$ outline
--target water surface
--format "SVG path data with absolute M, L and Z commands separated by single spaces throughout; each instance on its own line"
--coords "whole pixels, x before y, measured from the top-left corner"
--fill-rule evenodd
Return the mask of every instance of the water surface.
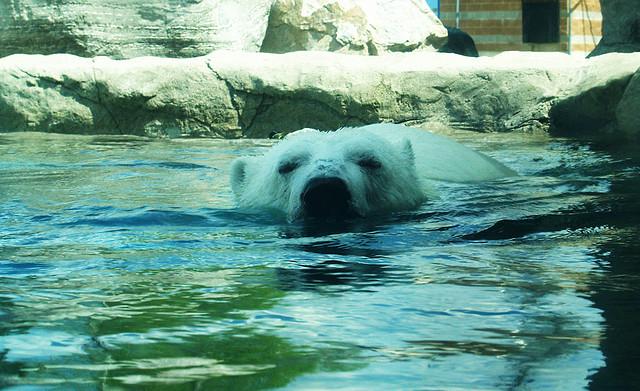
M 32 134 L 0 134 L 0 388 L 60 390 L 122 389 L 141 390 L 285 389 L 454 390 L 630 389 L 638 386 L 639 234 L 638 160 L 634 151 L 608 152 L 591 143 L 521 135 L 457 136 L 463 141 L 503 161 L 522 176 L 478 185 L 438 184 L 442 198 L 426 203 L 420 210 L 330 226 L 290 224 L 277 217 L 235 209 L 227 181 L 229 164 L 237 156 L 261 152 L 270 141 L 172 140 Z

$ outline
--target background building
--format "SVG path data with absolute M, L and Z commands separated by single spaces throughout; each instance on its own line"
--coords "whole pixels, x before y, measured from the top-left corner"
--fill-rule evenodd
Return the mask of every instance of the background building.
M 429 5 L 433 8 L 437 8 L 437 13 L 444 24 L 460 28 L 472 36 L 481 55 L 490 55 L 505 51 L 558 51 L 581 56 L 585 56 L 593 50 L 601 38 L 602 18 L 599 0 L 428 0 Z

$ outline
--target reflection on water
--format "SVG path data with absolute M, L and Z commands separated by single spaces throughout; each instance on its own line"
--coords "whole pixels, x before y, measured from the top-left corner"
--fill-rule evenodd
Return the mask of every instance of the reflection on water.
M 288 224 L 275 217 L 233 209 L 227 178 L 229 164 L 236 156 L 257 152 L 269 142 L 197 140 L 151 140 L 128 137 L 87 137 L 34 134 L 2 134 L 0 140 L 0 388 L 34 386 L 40 389 L 331 389 L 631 389 L 640 387 L 636 306 L 640 297 L 638 206 L 640 178 L 636 152 L 605 152 L 587 143 L 499 135 L 464 140 L 508 163 L 523 176 L 480 185 L 438 184 L 442 199 L 428 203 L 419 211 L 334 224 Z

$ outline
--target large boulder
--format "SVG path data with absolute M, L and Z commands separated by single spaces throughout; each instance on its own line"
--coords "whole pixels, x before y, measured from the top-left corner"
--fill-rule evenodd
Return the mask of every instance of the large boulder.
M 65 54 L 47 55 L 13 55 L 0 60 L 0 131 L 32 131 L 91 134 L 132 134 L 152 136 L 196 136 L 203 135 L 230 138 L 241 137 L 237 124 L 237 116 L 226 84 L 212 72 L 204 58 L 190 59 L 174 59 L 147 57 L 118 61 L 103 57 L 88 59 Z
M 551 110 L 550 117 L 553 123 L 553 131 L 557 134 L 568 136 L 585 136 L 609 139 L 636 138 L 640 131 L 638 127 L 637 113 L 640 108 L 640 96 L 639 92 L 637 71 L 640 66 L 640 53 L 624 54 L 612 53 L 591 58 L 587 62 L 588 66 L 578 68 L 573 76 L 570 86 L 564 90 Z
M 612 52 L 619 52 L 623 53 L 636 52 L 640 51 L 640 0 L 600 0 L 603 20 L 602 31 L 602 38 L 599 43 L 590 56 L 595 56 Z
M 616 108 L 615 115 L 615 122 L 621 134 L 625 137 L 631 139 L 640 139 L 640 117 L 639 113 L 640 107 L 640 68 L 631 79 L 620 100 Z
M 271 0 L 100 0 L 14 0 L 0 2 L 0 57 L 16 53 L 38 54 L 69 53 L 87 57 L 104 56 L 120 59 L 140 56 L 185 57 L 201 56 L 218 49 L 258 51 L 264 37 Z
M 0 131 L 45 131 L 87 133 L 120 133 L 159 136 L 267 137 L 271 132 L 287 132 L 306 127 L 329 129 L 380 122 L 413 123 L 432 121 L 480 131 L 503 131 L 544 127 L 549 105 L 566 87 L 577 67 L 583 66 L 585 61 L 561 54 L 507 53 L 494 57 L 473 58 L 450 54 L 428 52 L 400 53 L 383 56 L 356 56 L 325 52 L 300 52 L 277 55 L 273 54 L 217 51 L 207 56 L 190 59 L 143 58 L 116 60 L 106 58 L 86 59 L 68 55 L 15 55 L 0 60 Z
M 433 13 L 424 0 L 400 0 L 391 2 L 382 0 L 361 1 L 353 0 L 276 0 L 271 10 L 268 27 L 262 47 L 262 52 L 279 53 L 306 50 L 334 51 L 361 54 L 376 55 L 388 52 L 406 52 L 418 49 L 438 49 L 447 42 L 447 31 Z

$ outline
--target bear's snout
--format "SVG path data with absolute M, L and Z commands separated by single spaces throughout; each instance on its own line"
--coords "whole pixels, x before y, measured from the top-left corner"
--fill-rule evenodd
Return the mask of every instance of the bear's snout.
M 354 213 L 351 207 L 351 194 L 344 180 L 338 177 L 317 177 L 309 180 L 301 194 L 301 200 L 302 206 L 307 216 L 319 218 L 325 217 L 338 218 L 343 218 L 348 217 Z

